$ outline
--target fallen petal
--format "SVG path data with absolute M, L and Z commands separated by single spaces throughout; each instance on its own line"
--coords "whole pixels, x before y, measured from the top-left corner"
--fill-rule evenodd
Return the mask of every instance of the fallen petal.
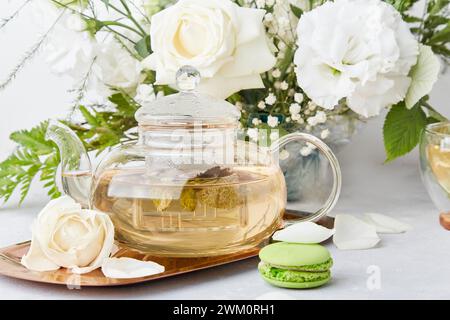
M 356 250 L 367 249 L 375 247 L 380 240 L 376 232 L 376 227 L 368 223 L 363 220 L 347 214 L 341 214 L 336 216 L 335 221 L 335 233 L 333 239 L 334 244 L 341 250 Z
M 124 279 L 136 278 L 149 276 L 165 272 L 165 267 L 154 262 L 150 261 L 142 261 L 130 258 L 123 257 L 125 258 L 109 258 L 105 260 L 102 266 L 102 272 L 107 278 Z
M 286 242 L 311 244 L 314 243 L 320 243 L 328 239 L 333 235 L 335 231 L 333 229 L 329 229 L 312 222 L 301 222 L 290 226 L 284 229 L 277 232 L 273 235 L 273 240 Z
M 393 218 L 388 216 L 376 213 L 365 213 L 364 216 L 364 220 L 369 223 L 375 226 L 378 233 L 393 234 L 403 233 L 412 229 L 413 228 L 409 225 Z

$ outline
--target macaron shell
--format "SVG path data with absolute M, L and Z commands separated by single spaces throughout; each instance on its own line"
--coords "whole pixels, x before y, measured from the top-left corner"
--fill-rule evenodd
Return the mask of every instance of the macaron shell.
M 313 265 L 319 265 L 328 261 L 331 257 L 329 251 L 323 246 L 316 244 L 299 244 L 280 242 L 278 243 L 271 244 L 261 249 L 259 255 L 260 259 L 264 262 L 271 265 L 275 265 L 288 268 L 291 267 L 297 267 Z
M 321 280 L 313 282 L 304 282 L 300 283 L 292 282 L 287 282 L 279 281 L 268 278 L 263 275 L 261 276 L 264 280 L 272 285 L 279 287 L 291 289 L 307 289 L 316 288 L 322 286 L 330 281 L 331 277 L 329 277 L 326 279 Z

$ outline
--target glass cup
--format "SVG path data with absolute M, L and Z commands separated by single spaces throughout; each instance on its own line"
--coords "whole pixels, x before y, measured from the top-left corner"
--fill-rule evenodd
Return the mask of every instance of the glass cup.
M 450 215 L 450 122 L 429 124 L 422 133 L 420 144 L 420 165 L 423 182 L 431 198 L 441 215 L 440 218 L 442 225 L 447 228 L 446 222 Z

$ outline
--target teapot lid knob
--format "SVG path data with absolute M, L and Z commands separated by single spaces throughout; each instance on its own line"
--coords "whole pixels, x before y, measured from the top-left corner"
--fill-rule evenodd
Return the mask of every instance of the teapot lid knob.
M 195 90 L 199 84 L 200 82 L 201 76 L 199 71 L 193 67 L 191 66 L 186 66 L 188 65 L 182 67 L 177 71 L 176 76 L 176 84 L 178 88 L 181 92 L 190 92 Z

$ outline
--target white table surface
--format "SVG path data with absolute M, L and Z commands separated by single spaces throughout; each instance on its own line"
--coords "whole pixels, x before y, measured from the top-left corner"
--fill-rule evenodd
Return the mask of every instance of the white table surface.
M 276 288 L 265 283 L 257 274 L 257 258 L 163 280 L 122 288 L 83 288 L 79 290 L 69 290 L 65 287 L 32 283 L 0 276 L 0 298 L 49 299 L 222 299 L 288 298 L 299 299 L 377 299 L 418 298 L 431 299 L 450 298 L 450 233 L 443 230 L 438 223 L 438 216 L 421 183 L 417 163 L 417 153 L 391 164 L 383 165 L 383 153 L 380 138 L 375 136 L 380 128 L 380 120 L 370 124 L 340 156 L 345 180 L 342 196 L 334 213 L 349 213 L 378 212 L 391 215 L 412 225 L 415 229 L 403 235 L 382 235 L 382 242 L 377 248 L 364 251 L 339 251 L 331 242 L 328 246 L 335 261 L 332 283 L 319 289 L 299 291 Z M 0 208 L 0 247 L 30 239 L 29 224 L 46 201 L 45 194 L 36 185 L 27 201 L 20 209 L 12 202 Z M 381 289 L 369 290 L 367 283 L 369 276 L 367 272 L 371 265 L 380 269 Z

